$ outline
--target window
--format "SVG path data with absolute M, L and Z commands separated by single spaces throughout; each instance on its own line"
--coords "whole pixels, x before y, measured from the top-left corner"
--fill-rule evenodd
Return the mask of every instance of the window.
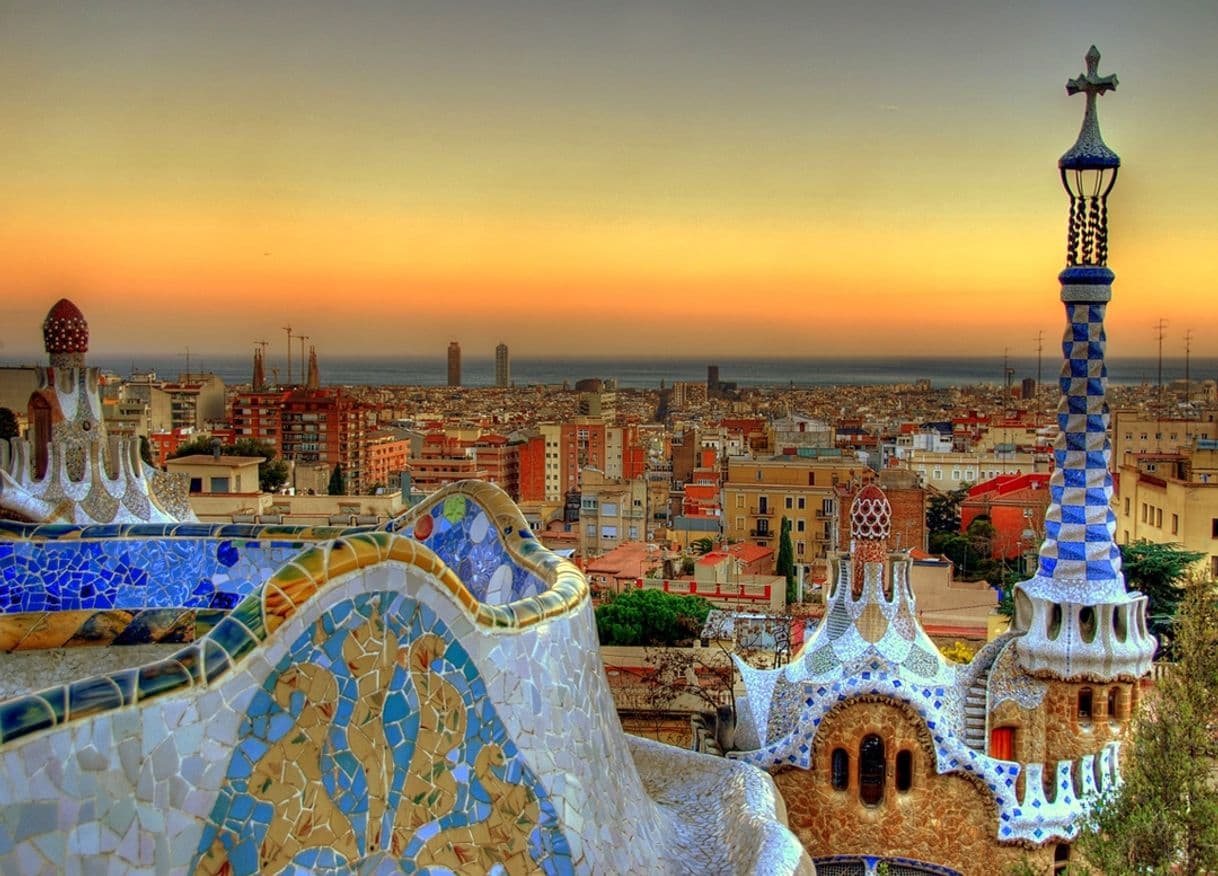
M 215 493 L 225 493 L 229 492 L 229 479 L 226 477 L 210 477 L 210 492 Z
M 736 495 L 735 500 L 735 507 L 741 510 L 744 506 L 744 496 L 742 493 Z
M 822 500 L 822 514 L 827 515 L 831 515 L 833 512 L 833 500 L 828 498 Z
M 607 539 L 617 539 L 617 526 L 606 525 L 601 527 L 601 537 Z
M 1161 508 L 1155 509 L 1156 527 L 1161 528 L 1163 521 L 1163 513 Z
M 1114 721 L 1118 720 L 1119 695 L 1119 688 L 1115 685 L 1110 687 L 1108 691 L 1107 702 L 1108 717 L 1110 721 Z
M 1079 719 L 1089 721 L 1092 717 L 1092 701 L 1093 695 L 1091 687 L 1084 687 L 1079 690 L 1078 697 L 1078 702 L 1077 715 Z
M 801 518 L 797 520 L 796 531 L 801 533 L 805 531 L 806 524 L 805 520 Z
M 796 542 L 796 554 L 799 556 L 803 556 L 805 552 L 805 543 L 802 539 Z
M 804 510 L 806 502 L 805 497 L 800 496 L 797 500 L 797 506 L 798 510 Z
M 1065 843 L 1058 843 L 1054 850 L 1053 874 L 1064 874 L 1069 870 L 1070 850 L 1070 846 Z
M 617 504 L 615 503 L 606 502 L 601 505 L 601 514 L 607 516 L 614 516 L 618 514 Z
M 1015 727 L 994 727 L 991 731 L 989 756 L 996 759 L 1010 761 L 1015 760 Z
M 789 510 L 793 509 L 793 497 L 789 495 L 785 497 L 785 508 Z
M 1211 524 L 1211 537 L 1218 540 L 1218 518 L 1213 518 Z
M 1179 518 L 1178 514 L 1173 513 L 1171 516 L 1171 534 L 1178 534 L 1179 522 Z
M 831 781 L 833 789 L 843 791 L 847 789 L 849 776 L 849 754 L 844 748 L 837 748 L 832 751 L 830 768 L 831 774 Z
M 189 493 L 202 493 L 202 478 L 191 478 L 190 480 Z
M 1131 501 L 1129 497 L 1124 498 L 1124 515 L 1127 516 L 1130 514 Z
M 886 773 L 884 743 L 878 735 L 870 734 L 861 741 L 859 752 L 859 792 L 861 801 L 867 806 L 875 806 L 882 803 Z
M 909 750 L 902 750 L 897 753 L 895 764 L 895 778 L 896 790 L 903 793 L 911 790 L 913 779 L 913 753 Z

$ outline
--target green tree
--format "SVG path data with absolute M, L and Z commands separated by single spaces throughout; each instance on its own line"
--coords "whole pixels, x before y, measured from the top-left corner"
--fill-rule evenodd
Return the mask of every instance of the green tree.
M 791 531 L 791 521 L 784 515 L 781 519 L 779 546 L 776 562 L 776 574 L 786 578 L 787 598 L 788 602 L 794 602 L 795 595 L 794 552 Z
M 1130 756 L 1124 765 L 1123 785 L 1097 803 L 1077 844 L 1090 865 L 1109 876 L 1217 872 L 1218 868 L 1218 786 L 1213 782 L 1218 750 L 1213 731 L 1218 719 L 1218 592 L 1213 581 L 1194 580 L 1185 586 L 1173 629 L 1177 661 L 1157 686 L 1135 724 Z
M 701 597 L 671 594 L 652 589 L 630 589 L 595 609 L 598 634 L 602 645 L 645 646 L 668 646 L 689 642 L 698 637 L 712 607 L 711 603 Z
M 961 504 L 967 496 L 968 487 L 961 487 L 955 490 L 932 495 L 927 502 L 926 523 L 928 533 L 933 536 L 937 533 L 959 533 L 961 528 L 961 517 L 960 510 Z
M 19 431 L 18 422 L 15 413 L 10 409 L 6 407 L 0 407 L 0 441 L 6 441 L 11 438 L 19 436 Z
M 1148 597 L 1148 624 L 1150 631 L 1160 641 L 1160 654 L 1171 655 L 1173 634 L 1172 623 L 1183 595 L 1183 584 L 1192 566 L 1204 557 L 1203 553 L 1185 550 L 1179 544 L 1158 544 L 1143 540 L 1120 546 L 1124 574 L 1130 589 L 1137 589 Z
M 328 490 L 328 495 L 346 495 L 346 483 L 344 474 L 341 463 L 336 463 L 333 470 L 329 481 Z
M 195 454 L 211 454 L 218 445 L 222 453 L 238 456 L 263 457 L 263 462 L 259 464 L 259 487 L 264 492 L 274 492 L 286 483 L 289 475 L 288 465 L 282 458 L 278 458 L 275 448 L 271 444 L 251 438 L 243 438 L 230 445 L 220 444 L 218 440 L 209 436 L 196 438 L 179 446 L 177 450 L 169 455 L 170 459 Z
M 714 540 L 709 537 L 701 537 L 690 542 L 689 546 L 689 550 L 696 555 L 703 555 L 710 552 L 714 546 Z

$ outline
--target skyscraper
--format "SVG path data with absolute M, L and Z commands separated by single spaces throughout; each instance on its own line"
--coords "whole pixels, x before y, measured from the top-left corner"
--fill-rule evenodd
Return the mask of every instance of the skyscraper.
M 461 387 L 461 351 L 459 342 L 455 341 L 451 341 L 448 346 L 447 359 L 447 385 L 451 387 Z
M 510 377 L 510 368 L 509 353 L 507 345 L 503 343 L 499 343 L 496 348 L 495 353 L 495 364 L 496 386 L 501 388 L 505 388 L 509 386 L 511 382 Z

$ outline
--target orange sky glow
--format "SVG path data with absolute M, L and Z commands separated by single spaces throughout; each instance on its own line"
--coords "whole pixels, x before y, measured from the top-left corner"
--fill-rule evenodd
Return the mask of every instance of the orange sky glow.
M 945 2 L 914 18 L 898 3 L 836 13 L 776 2 L 754 17 L 678 4 L 632 4 L 596 11 L 526 3 L 514 17 L 489 4 L 372 6 L 350 15 L 267 3 L 254 11 L 175 5 L 0 9 L 0 109 L 13 132 L 0 171 L 0 291 L 8 314 L 0 328 L 0 362 L 37 353 L 41 321 L 52 301 L 66 294 L 86 312 L 95 350 L 247 352 L 256 338 L 278 339 L 289 321 L 324 354 L 440 354 L 450 338 L 472 352 L 505 340 L 517 355 L 819 355 L 1032 353 L 1037 331 L 1053 340 L 1063 327 L 1055 275 L 1064 262 L 1066 204 L 1054 164 L 1076 135 L 1083 102 L 1062 89 L 1093 40 L 1122 86 L 1100 102 L 1104 135 L 1125 161 L 1112 201 L 1111 263 L 1117 275 L 1108 324 L 1111 347 L 1123 355 L 1151 355 L 1156 320 L 1167 319 L 1171 355 L 1191 328 L 1196 356 L 1218 356 L 1217 174 L 1200 172 L 1218 144 L 1216 110 L 1174 80 L 1216 82 L 1214 10 L 1128 3 L 1034 12 L 981 3 L 967 17 Z

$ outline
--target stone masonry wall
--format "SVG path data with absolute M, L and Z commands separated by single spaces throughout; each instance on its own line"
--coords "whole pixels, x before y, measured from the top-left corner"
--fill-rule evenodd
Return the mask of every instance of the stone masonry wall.
M 783 768 L 773 775 L 786 804 L 790 826 L 813 858 L 831 855 L 861 854 L 909 858 L 950 867 L 967 876 L 1001 875 L 1024 858 L 1040 872 L 1050 871 L 1055 844 L 1036 849 L 998 844 L 997 837 L 997 813 L 989 794 L 972 780 L 958 775 L 936 774 L 928 731 L 919 719 L 899 703 L 853 701 L 828 715 L 817 733 L 812 770 Z M 859 746 L 864 736 L 877 733 L 884 741 L 886 770 L 883 799 L 876 807 L 863 804 L 859 796 Z M 830 767 L 833 750 L 840 747 L 850 754 L 849 780 L 846 790 L 832 789 Z M 912 783 L 908 792 L 897 791 L 895 763 L 898 751 L 909 750 L 913 758 Z

